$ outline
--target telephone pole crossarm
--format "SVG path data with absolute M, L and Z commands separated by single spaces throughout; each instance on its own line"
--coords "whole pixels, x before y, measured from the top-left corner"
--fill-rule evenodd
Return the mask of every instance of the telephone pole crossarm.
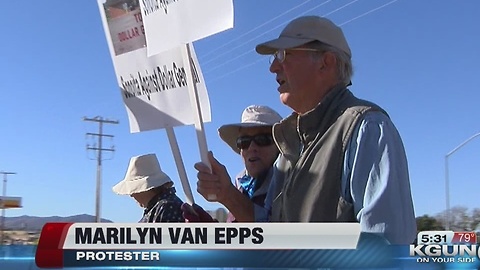
M 89 121 L 102 123 L 113 124 L 117 124 L 120 122 L 116 120 L 103 119 L 102 117 L 96 116 L 98 117 L 91 118 L 83 117 L 84 122 L 85 121 Z
M 113 152 L 116 150 L 112 149 L 101 148 L 93 147 L 87 147 L 87 150 L 93 150 L 104 151 L 108 151 Z
M 86 135 L 95 136 L 100 136 L 113 138 L 115 136 L 113 135 L 104 134 L 92 133 L 86 133 Z

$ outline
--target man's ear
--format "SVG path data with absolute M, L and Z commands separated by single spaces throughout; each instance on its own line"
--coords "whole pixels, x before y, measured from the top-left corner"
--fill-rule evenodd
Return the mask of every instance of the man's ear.
M 334 54 L 335 53 L 329 52 L 325 52 L 323 53 L 322 62 L 322 69 L 326 68 L 331 69 L 331 68 L 336 69 L 336 64 L 337 60 Z

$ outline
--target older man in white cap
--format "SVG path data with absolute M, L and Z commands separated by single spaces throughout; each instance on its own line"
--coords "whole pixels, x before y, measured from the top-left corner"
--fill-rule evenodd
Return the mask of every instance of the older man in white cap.
M 221 180 L 209 173 L 209 169 L 202 163 L 195 164 L 195 168 L 199 171 L 198 176 L 197 191 L 208 200 L 211 200 L 210 195 L 214 194 L 216 198 L 215 200 L 221 203 L 229 209 L 230 213 L 228 221 L 253 221 L 254 217 L 254 205 L 263 210 L 268 189 L 272 180 L 274 169 L 274 163 L 278 157 L 279 151 L 272 138 L 272 126 L 283 118 L 276 111 L 267 106 L 251 105 L 243 111 L 240 123 L 229 124 L 221 126 L 218 131 L 220 136 L 232 150 L 241 156 L 244 164 L 246 168 L 235 178 L 235 187 L 231 182 L 230 178 L 227 173 L 223 175 L 224 179 Z M 213 157 L 210 152 L 210 158 L 213 162 L 211 167 L 222 166 Z M 195 219 L 191 212 L 185 211 L 189 220 Z M 202 215 L 203 210 L 197 207 L 196 212 Z
M 273 199 L 271 221 L 278 222 L 359 222 L 363 232 L 383 234 L 387 240 L 394 244 L 408 244 L 415 240 L 416 226 L 405 151 L 400 135 L 386 112 L 376 104 L 356 98 L 347 88 L 350 84 L 353 72 L 351 59 L 352 53 L 341 29 L 328 19 L 316 16 L 304 16 L 293 20 L 283 29 L 278 38 L 258 45 L 255 50 L 260 54 L 272 55 L 270 71 L 275 74 L 281 101 L 295 112 L 273 128 L 273 137 L 281 153 L 277 177 L 272 183 L 283 182 Z M 212 177 L 226 182 L 226 171 L 212 158 Z
M 136 156 L 131 158 L 126 174 L 124 179 L 117 184 L 112 188 L 115 193 L 122 195 L 129 195 L 136 200 L 141 207 L 145 208 L 143 216 L 140 222 L 146 222 L 150 223 L 159 222 L 185 222 L 181 209 L 182 201 L 177 195 L 170 177 L 161 170 L 160 165 L 155 154 L 145 154 L 147 155 Z
M 301 222 L 360 222 L 363 231 L 383 234 L 393 244 L 407 244 L 414 241 L 416 233 L 415 218 L 409 180 L 407 161 L 403 143 L 397 130 L 386 112 L 376 104 L 356 98 L 347 88 L 350 84 L 352 73 L 351 50 L 341 29 L 328 19 L 316 16 L 305 16 L 293 20 L 285 27 L 278 38 L 258 45 L 255 50 L 260 54 L 273 55 L 270 71 L 275 74 L 281 101 L 295 112 L 275 127 L 273 133 L 286 165 L 279 168 L 285 175 L 283 188 L 273 202 L 272 221 Z

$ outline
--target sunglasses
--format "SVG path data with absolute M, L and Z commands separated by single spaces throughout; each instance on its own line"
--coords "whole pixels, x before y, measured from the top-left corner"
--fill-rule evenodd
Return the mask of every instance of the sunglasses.
M 286 52 L 287 50 L 292 51 L 313 51 L 311 52 L 319 51 L 319 50 L 311 48 L 291 48 L 289 49 L 281 49 L 275 52 L 270 58 L 271 59 L 269 61 L 271 65 L 275 59 L 276 60 L 280 63 L 283 63 L 286 57 Z
M 248 149 L 250 146 L 252 141 L 254 141 L 256 145 L 260 146 L 261 147 L 269 146 L 273 144 L 273 139 L 272 134 L 265 133 L 267 134 L 259 134 L 252 136 L 241 136 L 237 138 L 236 142 L 237 148 L 244 150 L 244 149 Z

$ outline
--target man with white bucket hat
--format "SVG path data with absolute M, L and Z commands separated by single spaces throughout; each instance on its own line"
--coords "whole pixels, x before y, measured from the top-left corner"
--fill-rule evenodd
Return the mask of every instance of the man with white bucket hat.
M 135 156 L 131 158 L 126 174 L 124 179 L 114 186 L 112 189 L 115 193 L 122 195 L 129 195 L 136 200 L 141 207 L 145 208 L 143 216 L 140 222 L 184 222 L 181 209 L 183 202 L 177 195 L 170 177 L 161 170 L 160 165 L 155 154 L 147 154 L 145 155 Z

